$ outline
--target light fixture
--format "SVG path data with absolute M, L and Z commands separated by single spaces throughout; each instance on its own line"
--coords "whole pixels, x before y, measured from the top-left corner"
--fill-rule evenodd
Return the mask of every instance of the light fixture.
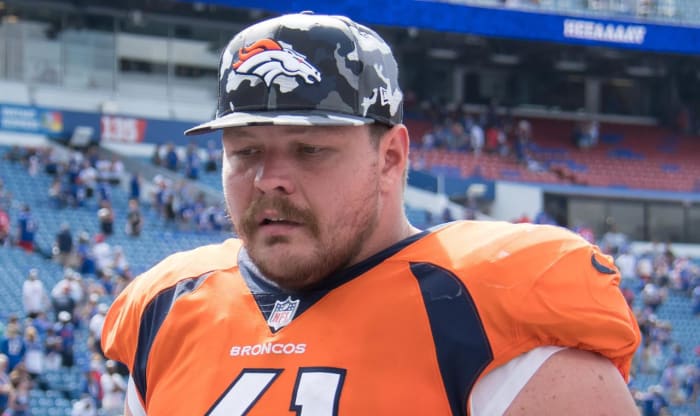
M 499 53 L 495 53 L 490 56 L 491 61 L 498 64 L 507 65 L 516 65 L 520 63 L 520 57 L 514 54 Z
M 559 59 L 554 64 L 554 68 L 561 71 L 572 72 L 582 72 L 586 70 L 587 66 L 585 62 L 566 59 Z
M 458 55 L 457 51 L 452 49 L 436 48 L 432 48 L 428 50 L 427 55 L 432 58 L 446 60 L 452 60 L 456 59 Z
M 643 65 L 632 65 L 634 66 L 629 66 L 625 68 L 626 73 L 633 76 L 642 77 L 649 77 L 654 75 L 654 71 L 651 67 Z

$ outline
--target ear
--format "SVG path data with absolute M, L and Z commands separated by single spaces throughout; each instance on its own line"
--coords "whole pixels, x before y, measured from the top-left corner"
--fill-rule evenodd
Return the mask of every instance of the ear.
M 408 164 L 408 155 L 410 143 L 407 129 L 405 125 L 399 124 L 388 130 L 380 140 L 381 185 L 382 191 L 386 191 L 398 186 L 402 189 L 405 179 L 405 174 Z

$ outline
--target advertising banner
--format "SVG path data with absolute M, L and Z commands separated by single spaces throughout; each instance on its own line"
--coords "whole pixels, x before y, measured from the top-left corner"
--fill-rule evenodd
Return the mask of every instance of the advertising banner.
M 115 143 L 139 143 L 144 142 L 147 124 L 147 120 L 129 117 L 102 115 L 101 118 L 100 136 L 102 141 Z
M 30 106 L 6 105 L 2 104 L 0 107 L 0 129 L 17 132 L 45 134 L 51 136 L 59 134 L 63 131 L 63 114 L 59 111 L 48 110 Z
M 366 24 L 406 27 L 498 37 L 637 49 L 641 50 L 690 54 L 700 54 L 700 27 L 665 24 L 630 17 L 606 18 L 590 17 L 585 14 L 585 9 L 581 5 L 581 12 L 574 17 L 543 10 L 536 12 L 508 8 L 480 7 L 462 4 L 457 0 L 376 0 L 366 7 L 360 7 L 356 0 L 341 0 L 332 2 L 315 0 L 206 0 L 207 3 L 227 5 L 236 8 L 262 9 L 278 13 L 290 13 L 306 10 L 328 14 L 343 14 Z M 180 0 L 191 2 L 195 0 Z

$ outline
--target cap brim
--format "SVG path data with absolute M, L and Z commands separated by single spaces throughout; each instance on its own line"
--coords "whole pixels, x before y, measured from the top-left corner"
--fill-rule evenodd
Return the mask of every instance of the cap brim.
M 359 126 L 374 123 L 374 119 L 338 113 L 302 111 L 297 113 L 293 112 L 269 112 L 236 112 L 199 125 L 185 131 L 185 135 L 194 135 L 207 133 L 224 128 L 231 127 L 269 125 L 292 126 Z

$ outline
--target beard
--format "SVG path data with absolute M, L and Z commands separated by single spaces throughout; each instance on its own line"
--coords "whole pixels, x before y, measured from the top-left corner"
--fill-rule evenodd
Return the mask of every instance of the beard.
M 342 213 L 334 220 L 326 224 L 319 224 L 317 217 L 311 210 L 297 207 L 283 197 L 262 197 L 252 202 L 244 213 L 237 229 L 250 258 L 263 275 L 283 288 L 296 291 L 310 288 L 339 271 L 362 259 L 357 258 L 376 226 L 379 213 L 377 185 L 346 204 Z M 258 242 L 255 238 L 260 225 L 256 219 L 259 213 L 267 209 L 275 209 L 282 218 L 301 224 L 311 237 L 311 243 L 304 247 L 292 247 L 272 255 L 266 251 L 275 245 L 291 244 L 287 236 L 272 236 Z

